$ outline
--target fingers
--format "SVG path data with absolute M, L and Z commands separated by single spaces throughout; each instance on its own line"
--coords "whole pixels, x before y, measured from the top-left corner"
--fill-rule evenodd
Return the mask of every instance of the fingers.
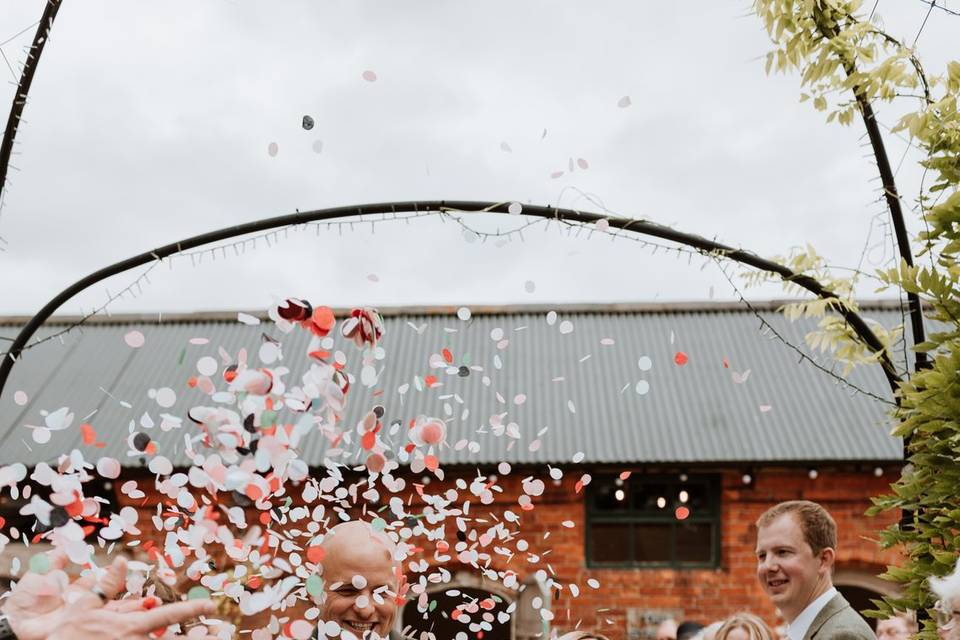
M 119 613 L 127 613 L 145 610 L 147 607 L 144 606 L 145 598 L 127 598 L 129 599 L 118 600 L 114 600 L 108 603 L 104 607 L 104 609 Z
M 97 572 L 91 571 L 78 579 L 71 585 L 71 590 L 78 593 L 77 599 L 91 602 L 90 607 L 102 606 L 115 598 L 125 590 L 125 584 L 127 569 L 127 560 L 121 556 L 116 556 L 111 565 L 98 577 Z M 92 604 L 93 597 L 99 601 L 99 605 Z
M 99 586 L 108 600 L 112 600 L 125 590 L 125 585 L 127 570 L 127 560 L 121 556 L 116 556 L 113 561 L 99 581 Z
M 155 629 L 164 628 L 172 624 L 179 623 L 201 615 L 210 615 L 216 610 L 213 602 L 209 600 L 193 600 L 164 605 L 149 611 L 128 614 L 132 623 L 131 631 L 139 633 L 148 633 Z

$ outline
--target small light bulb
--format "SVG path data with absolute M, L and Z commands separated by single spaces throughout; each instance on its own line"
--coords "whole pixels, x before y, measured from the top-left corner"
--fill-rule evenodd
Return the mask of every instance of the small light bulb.
M 685 490 L 681 490 L 679 494 L 679 499 L 681 503 L 685 503 L 689 500 L 689 495 L 687 491 Z
M 875 477 L 880 477 L 882 476 L 884 472 L 883 468 L 879 466 L 875 468 L 873 472 Z
M 810 468 L 808 472 L 808 477 L 812 480 L 813 480 L 817 479 L 818 475 L 819 475 L 817 469 L 813 468 Z
M 615 497 L 617 501 L 623 501 L 625 498 L 625 492 L 621 489 L 617 489 L 615 492 Z
M 688 475 L 685 473 L 681 473 L 679 477 L 680 481 L 683 482 L 687 482 L 688 480 Z
M 666 504 L 666 499 L 663 497 L 659 497 L 657 500 L 657 506 L 662 509 L 665 508 Z
M 624 483 L 622 479 L 618 477 L 618 478 L 615 479 L 615 485 L 619 487 L 622 487 Z
M 742 482 L 744 485 L 748 485 L 752 483 L 753 479 L 751 475 L 748 473 L 744 473 L 742 476 Z

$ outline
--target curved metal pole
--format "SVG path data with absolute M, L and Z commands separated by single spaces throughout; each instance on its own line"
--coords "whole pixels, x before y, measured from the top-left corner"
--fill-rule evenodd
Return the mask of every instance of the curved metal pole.
M 74 296 L 97 282 L 139 266 L 194 248 L 231 238 L 270 229 L 312 222 L 380 214 L 438 211 L 509 213 L 509 203 L 462 201 L 409 201 L 333 208 L 301 212 L 263 219 L 195 236 L 148 251 L 96 271 L 66 288 L 36 313 L 17 335 L 0 365 L 0 397 L 14 364 L 34 334 L 54 312 Z M 607 220 L 610 227 L 667 240 L 695 248 L 705 253 L 718 255 L 779 276 L 806 289 L 820 298 L 836 298 L 835 294 L 812 277 L 794 272 L 785 266 L 743 250 L 733 248 L 696 235 L 684 233 L 656 223 L 547 206 L 523 205 L 522 215 L 583 223 Z M 877 354 L 891 389 L 896 392 L 900 378 L 882 343 L 859 315 L 840 304 L 834 304 L 833 309 L 843 316 L 857 335 L 870 350 Z
M 5 191 L 7 171 L 22 113 L 26 104 L 28 94 L 44 47 L 49 38 L 49 32 L 62 0 L 48 0 L 27 56 L 11 107 L 0 148 L 0 198 Z
M 903 261 L 912 268 L 914 264 L 909 236 L 906 226 L 895 178 L 872 105 L 860 85 L 854 84 L 852 89 L 866 129 L 881 180 L 884 198 L 890 214 L 899 253 Z M 925 331 L 920 296 L 914 292 L 907 292 L 908 305 L 914 346 L 925 342 Z M 839 26 L 834 22 L 827 23 L 822 10 L 814 8 L 814 15 L 818 30 L 827 38 L 836 37 L 839 33 Z M 924 71 L 917 58 L 911 54 L 911 60 L 917 74 L 923 82 L 924 99 L 927 104 L 931 104 L 929 89 Z M 855 61 L 841 51 L 838 55 L 848 78 L 857 76 L 858 72 Z M 931 364 L 925 351 L 915 351 L 915 371 L 930 368 Z M 904 46 L 883 32 L 874 30 L 874 33 L 892 41 L 896 46 Z M 848 13 L 847 17 L 853 22 L 857 22 L 856 18 Z

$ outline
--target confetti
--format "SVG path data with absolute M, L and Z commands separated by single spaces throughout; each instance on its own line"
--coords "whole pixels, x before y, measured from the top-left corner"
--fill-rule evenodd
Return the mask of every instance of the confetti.
M 276 142 L 270 142 L 267 149 L 269 157 L 276 157 L 280 148 Z
M 19 406 L 25 406 L 28 402 L 28 396 L 25 392 L 21 390 L 17 390 L 14 394 L 14 400 L 15 404 Z
M 523 205 L 519 202 L 511 202 L 508 208 L 508 213 L 512 215 L 520 215 L 523 210 Z
M 460 320 L 465 322 L 470 320 L 472 315 L 471 310 L 467 307 L 460 307 L 457 311 L 457 316 Z
M 574 325 L 570 320 L 565 320 L 560 323 L 559 328 L 559 332 L 562 334 L 568 334 L 574 331 Z
M 524 290 L 528 293 L 534 293 L 536 289 L 536 284 L 531 280 L 527 280 L 524 284 Z
M 638 366 L 641 371 L 649 371 L 652 367 L 652 359 L 648 356 L 642 356 L 638 361 Z
M 139 331 L 134 330 L 124 334 L 124 340 L 127 345 L 132 348 L 141 348 L 145 343 L 145 336 Z
M 512 153 L 512 149 L 510 145 L 505 141 L 500 142 L 500 150 L 504 152 L 511 153 Z
M 322 140 L 315 140 L 311 146 L 313 152 L 317 154 L 322 153 L 324 144 Z
M 301 125 L 303 129 L 308 131 L 314 129 L 315 122 L 313 118 L 309 115 L 303 115 Z
M 365 70 L 362 74 L 363 79 L 368 82 L 375 82 L 378 78 L 377 74 L 371 70 Z
M 674 356 L 674 360 L 675 364 L 679 366 L 683 366 L 687 364 L 689 359 L 686 353 L 681 351 L 677 351 Z
M 631 99 L 629 95 L 625 95 L 618 100 L 617 105 L 620 108 L 625 108 L 629 107 L 632 103 Z
M 637 382 L 635 387 L 636 393 L 640 395 L 645 395 L 649 392 L 650 388 L 649 382 L 645 380 L 641 380 Z

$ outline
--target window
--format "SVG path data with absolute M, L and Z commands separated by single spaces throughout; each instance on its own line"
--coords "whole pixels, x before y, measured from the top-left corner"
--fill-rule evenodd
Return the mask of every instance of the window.
M 615 476 L 594 478 L 587 495 L 587 520 L 586 549 L 588 566 L 651 567 L 676 567 L 680 568 L 715 567 L 719 565 L 720 533 L 720 485 L 719 476 L 688 476 L 682 481 L 680 476 L 635 476 L 624 481 Z

